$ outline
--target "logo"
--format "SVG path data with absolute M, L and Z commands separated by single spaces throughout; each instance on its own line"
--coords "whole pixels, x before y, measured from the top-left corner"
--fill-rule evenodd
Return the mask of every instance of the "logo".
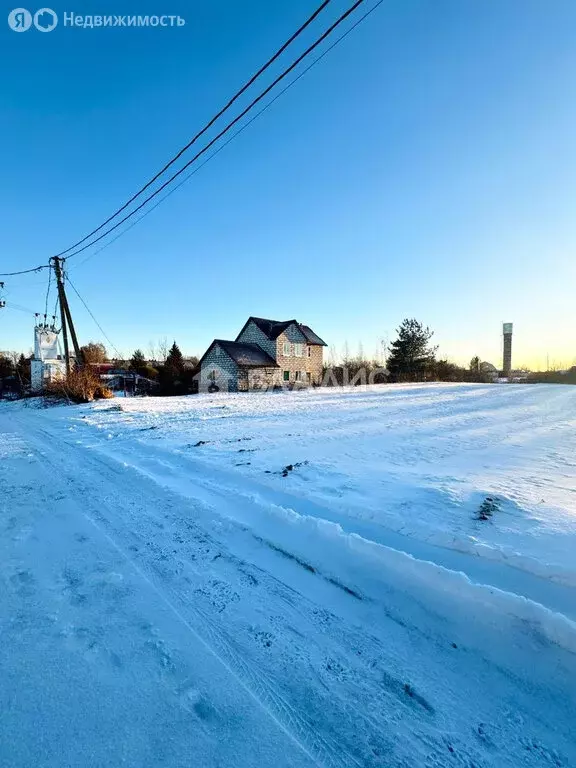
M 51 8 L 42 8 L 33 15 L 27 9 L 21 8 L 12 10 L 8 17 L 8 24 L 13 31 L 20 32 L 27 31 L 31 26 L 33 22 L 37 30 L 41 32 L 50 32 L 58 25 L 58 16 Z
M 34 24 L 39 31 L 44 32 L 50 32 L 57 26 L 58 22 L 57 14 L 52 10 L 48 8 L 42 8 L 35 13 L 34 18 Z
M 18 8 L 11 11 L 8 16 L 8 23 L 11 29 L 16 32 L 24 32 L 28 30 L 32 23 L 32 16 L 30 12 L 23 8 Z

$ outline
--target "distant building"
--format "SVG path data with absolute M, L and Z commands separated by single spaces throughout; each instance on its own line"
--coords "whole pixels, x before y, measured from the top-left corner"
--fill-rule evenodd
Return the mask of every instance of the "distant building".
M 489 362 L 485 361 L 479 364 L 479 372 L 495 381 L 499 378 L 499 373 L 495 366 Z
M 327 344 L 309 327 L 294 320 L 278 321 L 254 317 L 250 317 L 234 341 L 215 339 L 200 360 L 198 366 L 199 391 L 246 391 L 272 388 L 276 386 L 303 387 L 321 382 L 323 362 L 323 349 Z

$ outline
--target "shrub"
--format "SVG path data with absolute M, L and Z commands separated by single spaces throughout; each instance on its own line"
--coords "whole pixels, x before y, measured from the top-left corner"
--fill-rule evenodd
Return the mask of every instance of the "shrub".
M 103 399 L 114 399 L 114 392 L 107 387 L 101 384 L 94 392 L 94 400 Z
M 107 352 L 105 346 L 101 343 L 89 342 L 89 343 L 81 347 L 81 351 L 84 363 L 88 364 L 92 363 L 96 364 L 105 363 L 108 358 Z
M 101 383 L 100 379 L 94 371 L 87 367 L 73 370 L 66 376 L 52 381 L 45 387 L 45 396 L 51 399 L 60 400 L 77 403 L 87 403 L 97 399 L 107 399 L 113 397 L 113 393 Z
M 527 383 L 538 383 L 561 384 L 576 384 L 576 365 L 567 371 L 560 371 L 536 372 L 529 374 L 527 379 Z

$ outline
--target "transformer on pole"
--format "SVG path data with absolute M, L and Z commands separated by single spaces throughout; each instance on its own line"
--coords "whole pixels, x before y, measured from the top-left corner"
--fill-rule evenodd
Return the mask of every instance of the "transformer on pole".
M 54 324 L 50 325 L 39 320 L 42 316 L 36 313 L 34 344 L 34 356 L 30 363 L 31 369 L 31 392 L 38 393 L 43 391 L 46 385 L 55 380 L 63 377 L 65 373 L 65 363 L 58 354 L 58 338 L 59 334 Z

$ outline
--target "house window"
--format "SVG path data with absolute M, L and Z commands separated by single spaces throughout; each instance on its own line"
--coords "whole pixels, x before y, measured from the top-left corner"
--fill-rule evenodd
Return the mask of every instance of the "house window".
M 285 370 L 284 372 L 283 370 L 283 380 L 285 381 L 289 381 L 290 377 L 290 372 Z
M 309 346 L 307 348 L 307 354 L 308 358 L 311 358 L 311 354 L 312 348 L 313 347 Z
M 305 378 L 306 372 L 302 371 L 296 371 L 295 374 L 295 380 L 298 381 L 303 381 Z
M 307 372 L 307 379 L 308 383 L 311 383 L 312 379 L 312 376 L 311 372 Z
M 304 355 L 304 345 L 302 344 L 295 344 L 294 347 L 294 355 L 297 357 L 303 357 Z
M 208 375 L 208 379 L 212 381 L 216 381 L 217 377 L 217 371 L 215 370 L 211 370 Z
M 286 340 L 283 344 L 283 355 L 286 356 L 290 356 L 291 354 L 291 343 L 287 341 Z

